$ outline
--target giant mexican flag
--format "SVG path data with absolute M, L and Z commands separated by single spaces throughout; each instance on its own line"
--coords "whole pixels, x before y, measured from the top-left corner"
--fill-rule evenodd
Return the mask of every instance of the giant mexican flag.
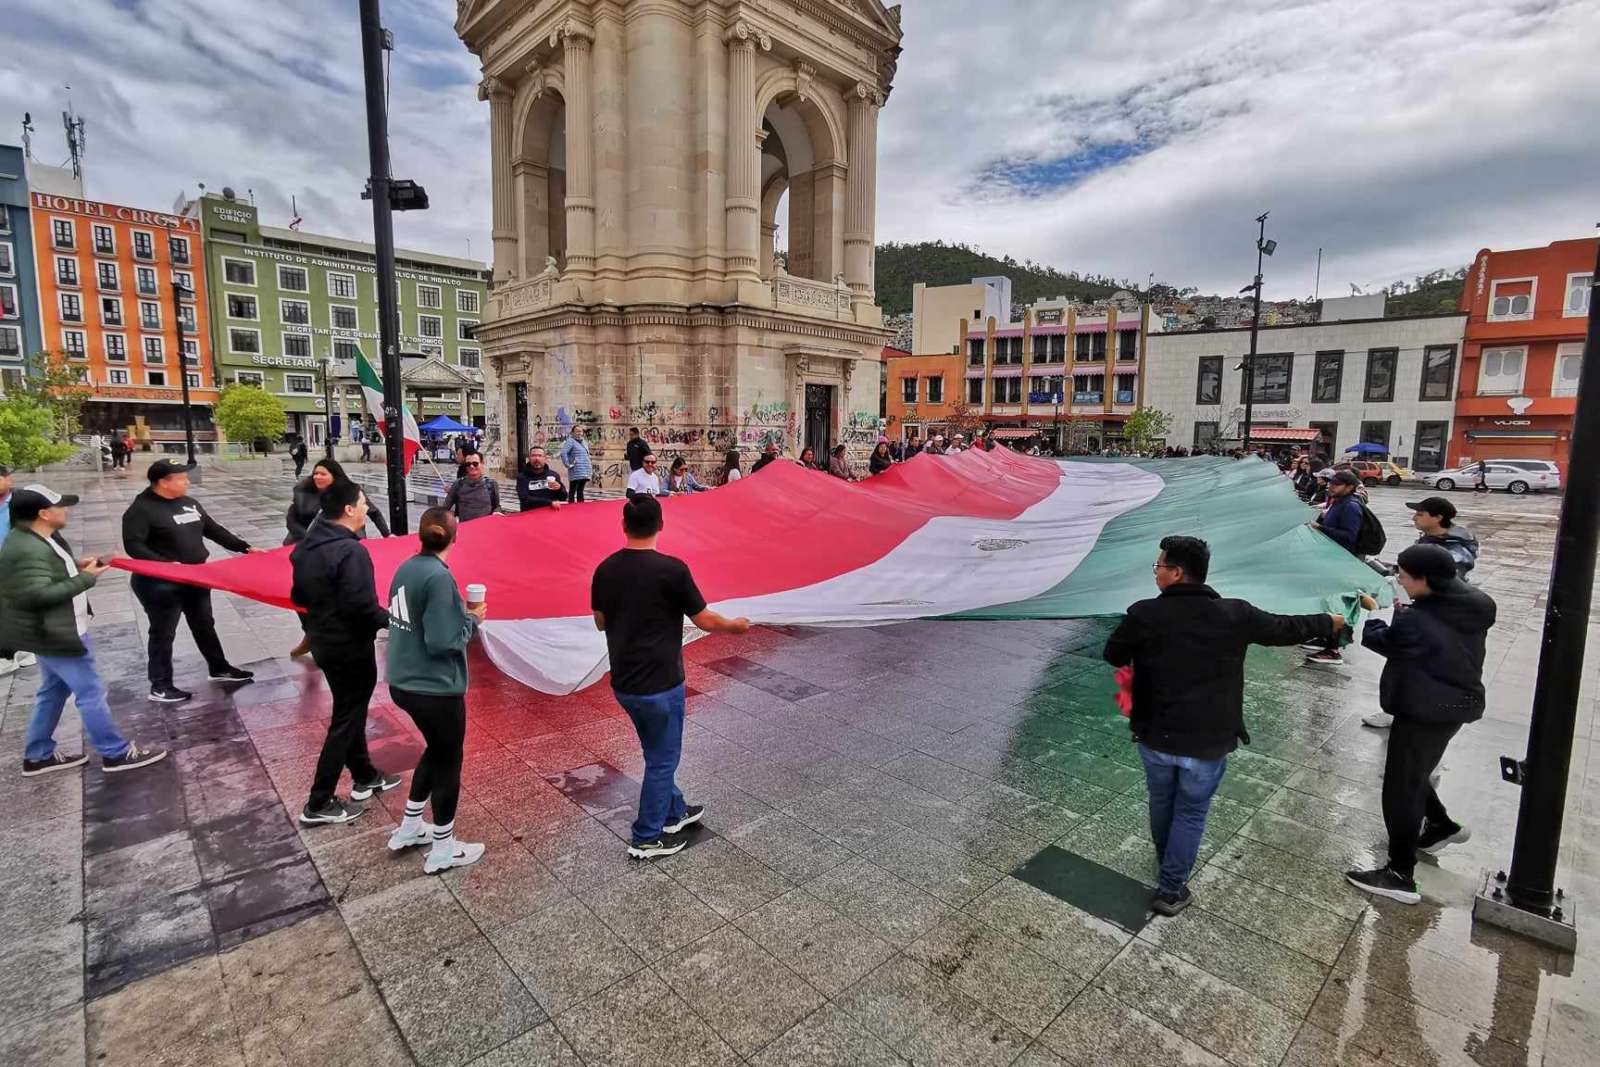
M 703 593 L 718 612 L 770 625 L 861 626 L 930 618 L 1054 619 L 1119 615 L 1133 601 L 1155 594 L 1151 569 L 1162 536 L 1179 532 L 1207 538 L 1214 553 L 1209 583 L 1225 596 L 1240 596 L 1274 612 L 1349 610 L 1356 590 L 1388 600 L 1384 578 L 1305 524 L 1313 515 L 1274 467 L 1260 461 L 1213 458 L 1061 462 L 1028 458 L 1004 450 L 921 457 L 853 485 L 782 461 L 724 488 L 663 501 L 666 525 L 658 547 L 688 562 Z M 589 585 L 596 564 L 623 545 L 619 500 L 480 519 L 463 525 L 448 563 L 459 584 L 486 584 L 490 618 L 481 631 L 487 653 L 501 670 L 534 689 L 559 695 L 595 683 L 607 670 L 606 647 L 590 616 Z M 119 559 L 113 565 L 138 573 L 219 589 L 290 608 L 288 548 L 192 566 Z M 383 596 L 396 569 L 417 550 L 414 538 L 367 540 Z
M 388 432 L 384 411 L 384 391 L 382 381 L 358 346 L 356 353 L 356 371 L 368 412 L 383 432 Z M 407 406 L 402 403 L 403 471 L 408 473 L 421 444 L 420 431 L 414 417 Z

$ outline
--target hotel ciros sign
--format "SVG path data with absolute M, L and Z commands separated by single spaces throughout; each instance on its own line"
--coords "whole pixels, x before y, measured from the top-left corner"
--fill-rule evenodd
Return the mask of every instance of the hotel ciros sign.
M 140 225 L 183 230 L 200 233 L 199 220 L 168 213 L 151 211 L 123 206 L 35 192 L 33 196 L 33 207 L 39 210 L 85 216 L 133 225 Z

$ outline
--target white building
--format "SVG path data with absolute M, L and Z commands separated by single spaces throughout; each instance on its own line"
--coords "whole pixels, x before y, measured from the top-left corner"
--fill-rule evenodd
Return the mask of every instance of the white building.
M 992 317 L 1003 323 L 1010 318 L 1012 281 L 1003 275 L 971 279 L 970 283 L 944 286 L 929 286 L 921 282 L 913 284 L 912 307 L 912 337 L 910 351 L 918 356 L 958 352 L 963 338 L 961 323 L 964 318 L 981 323 Z
M 1450 436 L 1465 315 L 1454 313 L 1408 317 L 1351 319 L 1259 328 L 1251 435 L 1256 446 L 1303 442 L 1326 456 L 1340 456 L 1358 441 L 1387 445 L 1393 458 L 1423 471 L 1442 469 Z M 1238 446 L 1245 413 L 1243 363 L 1250 345 L 1250 330 L 1246 327 L 1148 335 L 1144 403 L 1173 416 L 1167 443 L 1186 447 Z

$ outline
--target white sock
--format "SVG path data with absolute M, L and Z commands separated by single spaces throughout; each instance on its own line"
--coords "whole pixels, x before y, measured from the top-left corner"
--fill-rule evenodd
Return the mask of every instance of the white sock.
M 454 825 L 453 821 L 446 824 L 436 825 L 433 832 L 432 852 L 441 855 L 453 855 L 455 848 L 453 832 Z
M 403 833 L 414 834 L 421 828 L 425 802 L 407 801 L 405 806 L 403 818 L 399 828 Z

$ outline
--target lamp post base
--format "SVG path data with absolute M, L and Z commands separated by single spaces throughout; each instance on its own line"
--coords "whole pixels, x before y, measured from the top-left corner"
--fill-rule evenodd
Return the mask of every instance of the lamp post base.
M 1557 905 L 1548 916 L 1513 905 L 1505 889 L 1505 872 L 1487 871 L 1483 873 L 1480 889 L 1473 900 L 1473 919 L 1475 924 L 1482 923 L 1510 931 L 1570 953 L 1575 952 L 1577 943 L 1576 908 L 1573 901 L 1558 896 Z

